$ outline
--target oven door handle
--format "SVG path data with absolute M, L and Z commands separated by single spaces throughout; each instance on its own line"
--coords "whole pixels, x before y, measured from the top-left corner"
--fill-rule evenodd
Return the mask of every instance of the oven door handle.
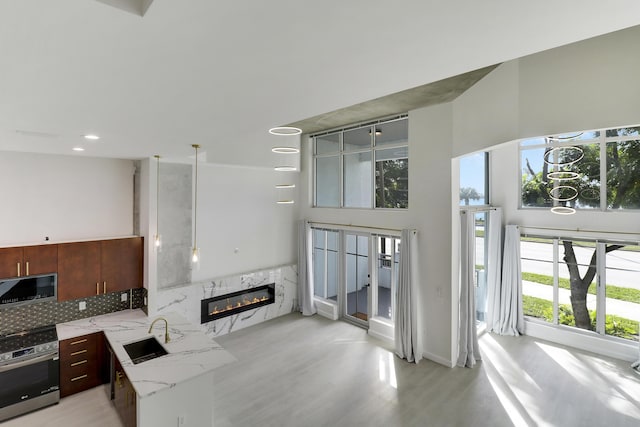
M 7 365 L 0 367 L 0 373 L 5 372 L 22 367 L 32 365 L 43 361 L 50 360 L 56 360 L 59 358 L 58 353 L 49 353 L 44 355 L 38 356 L 31 359 L 15 363 L 11 363 Z

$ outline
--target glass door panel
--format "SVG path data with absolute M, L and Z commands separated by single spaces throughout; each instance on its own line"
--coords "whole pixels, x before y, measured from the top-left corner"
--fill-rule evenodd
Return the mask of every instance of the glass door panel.
M 346 295 L 345 304 L 345 315 L 348 319 L 358 323 L 367 323 L 370 315 L 369 305 L 370 297 L 369 293 L 370 285 L 369 262 L 369 236 L 345 233 L 345 264 L 346 268 L 345 285 L 345 291 Z
M 484 323 L 486 319 L 487 305 L 487 282 L 486 278 L 487 274 L 486 268 L 487 262 L 487 241 L 485 237 L 487 234 L 487 212 L 480 212 L 475 214 L 475 262 L 476 298 L 476 321 L 480 323 Z
M 395 292 L 398 276 L 399 248 L 400 239 L 391 237 L 377 236 L 377 284 L 377 310 L 375 314 L 380 317 L 391 320 L 393 315 L 392 307 L 394 306 Z

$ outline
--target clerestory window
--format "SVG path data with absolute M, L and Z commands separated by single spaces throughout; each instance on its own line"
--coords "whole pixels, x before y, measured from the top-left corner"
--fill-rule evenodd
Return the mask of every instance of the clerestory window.
M 408 209 L 408 169 L 409 165 L 408 140 L 408 117 L 404 115 L 391 119 L 383 120 L 313 135 L 314 151 L 314 207 L 382 209 Z

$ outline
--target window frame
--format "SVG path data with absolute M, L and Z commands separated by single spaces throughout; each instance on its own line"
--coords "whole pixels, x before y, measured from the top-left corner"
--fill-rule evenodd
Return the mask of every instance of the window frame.
M 599 181 L 600 185 L 599 194 L 599 206 L 590 208 L 580 207 L 575 207 L 576 211 L 585 212 L 593 211 L 600 212 L 639 212 L 640 208 L 622 208 L 614 209 L 608 207 L 608 194 L 610 190 L 607 180 L 608 168 L 608 163 L 607 150 L 608 144 L 634 140 L 640 140 L 640 135 L 612 136 L 607 136 L 608 131 L 620 129 L 638 128 L 640 126 L 621 126 L 613 128 L 597 129 L 579 132 L 571 132 L 575 134 L 593 133 L 598 132 L 599 134 L 593 138 L 583 139 L 581 137 L 570 140 L 547 143 L 547 137 L 543 136 L 528 138 L 520 140 L 518 144 L 518 201 L 518 210 L 548 210 L 549 206 L 523 206 L 523 184 L 522 180 L 523 174 L 523 152 L 535 149 L 557 147 L 580 146 L 594 144 L 598 144 L 599 162 Z M 531 144 L 527 144 L 528 141 L 532 141 L 538 139 L 544 140 L 545 142 Z
M 459 178 L 459 187 L 458 191 L 462 190 L 461 183 L 461 179 L 462 167 L 461 165 L 462 159 L 482 153 L 484 154 L 484 196 L 483 198 L 485 203 L 476 205 L 472 204 L 467 205 L 461 204 L 462 200 L 460 197 L 459 202 L 459 208 L 463 209 L 487 207 L 491 206 L 490 181 L 490 176 L 491 172 L 490 168 L 491 164 L 490 155 L 490 151 L 479 151 L 481 152 L 470 153 L 466 155 L 459 157 L 459 168 L 458 172 Z
M 398 121 L 406 121 L 408 126 L 408 114 L 402 114 L 396 116 L 342 128 L 329 130 L 321 133 L 310 135 L 312 142 L 312 158 L 313 208 L 384 210 L 401 210 L 405 211 L 409 209 L 409 184 L 408 180 L 409 148 L 408 132 L 406 142 L 396 143 L 386 143 L 376 147 L 375 133 L 377 126 Z M 377 185 L 376 173 L 377 159 L 377 151 L 405 147 L 407 151 L 407 207 L 377 207 L 376 193 Z M 371 156 L 370 165 L 370 203 L 368 207 L 346 206 L 345 173 L 345 156 L 359 154 L 369 152 Z M 318 204 L 318 176 L 317 159 L 338 156 L 339 177 L 338 182 L 339 202 L 337 206 L 323 206 Z M 358 149 L 345 150 L 344 133 L 350 131 L 368 128 L 370 136 L 369 145 Z M 329 153 L 318 153 L 317 144 L 317 137 L 339 134 L 338 151 Z
M 549 326 L 573 333 L 588 336 L 593 336 L 614 342 L 630 344 L 637 347 L 640 338 L 633 340 L 607 334 L 605 322 L 607 316 L 619 316 L 607 311 L 607 288 L 606 277 L 608 268 L 606 262 L 605 246 L 611 244 L 620 244 L 626 246 L 637 246 L 638 242 L 612 236 L 605 236 L 596 238 L 560 232 L 556 233 L 523 233 L 520 237 L 520 245 L 524 238 L 537 238 L 551 241 L 552 249 L 552 270 L 553 278 L 551 303 L 553 308 L 551 321 L 525 314 L 524 317 L 526 321 Z M 589 243 L 594 245 L 593 250 L 597 252 L 596 270 L 592 285 L 595 286 L 596 312 L 596 318 L 595 330 L 587 330 L 574 326 L 560 323 L 560 268 L 563 263 L 561 241 L 566 240 L 576 243 Z M 520 262 L 524 259 L 521 251 Z M 522 292 L 523 297 L 529 295 Z

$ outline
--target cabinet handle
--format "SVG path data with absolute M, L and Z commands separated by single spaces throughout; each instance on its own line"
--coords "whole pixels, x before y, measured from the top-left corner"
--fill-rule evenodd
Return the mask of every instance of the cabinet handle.
M 17 264 L 17 277 L 20 277 L 21 275 L 21 266 L 19 261 Z
M 73 356 L 85 353 L 87 353 L 87 351 L 85 348 L 84 350 L 80 350 L 75 352 L 73 352 L 69 355 Z
M 71 379 L 71 383 L 72 382 L 83 379 L 88 377 L 88 375 L 86 374 L 79 376 Z
M 83 343 L 87 342 L 87 339 L 80 339 L 82 340 L 75 341 L 70 343 L 70 345 L 74 345 Z
M 70 364 L 72 365 L 69 366 L 73 367 L 84 364 L 88 362 L 88 360 L 84 359 L 86 360 L 84 360 Z
M 103 283 L 103 293 L 106 294 L 107 292 L 107 284 L 105 280 Z
M 99 284 L 100 283 L 96 282 L 96 295 L 99 295 Z
M 26 276 L 29 276 L 29 262 L 27 261 L 25 262 L 26 272 Z
M 124 375 L 121 371 L 116 371 L 116 385 L 117 385 L 121 388 L 124 386 L 122 382 L 122 379 Z

